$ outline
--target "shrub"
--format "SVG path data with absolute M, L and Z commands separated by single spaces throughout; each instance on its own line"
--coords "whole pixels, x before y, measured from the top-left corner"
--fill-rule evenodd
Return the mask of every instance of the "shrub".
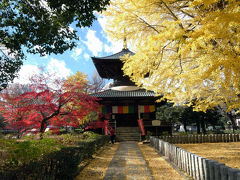
M 0 139 L 0 175 L 1 179 L 5 179 L 9 180 L 14 179 L 73 179 L 78 171 L 78 166 L 80 162 L 89 157 L 91 157 L 94 152 L 106 143 L 109 142 L 109 137 L 105 136 L 95 135 L 91 133 L 86 133 L 88 136 L 88 138 L 82 139 L 78 138 L 81 136 L 73 136 L 69 134 L 59 136 L 59 139 L 55 138 L 56 139 L 45 138 L 41 140 L 29 140 L 21 142 L 11 139 Z

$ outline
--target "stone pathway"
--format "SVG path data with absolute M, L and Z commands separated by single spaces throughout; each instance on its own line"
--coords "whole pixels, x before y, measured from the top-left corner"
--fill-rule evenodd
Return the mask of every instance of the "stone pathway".
M 128 141 L 130 142 L 121 142 L 119 145 L 118 149 L 113 158 L 109 166 L 105 175 L 104 180 L 144 180 L 153 180 L 153 178 L 151 172 L 146 163 L 140 151 L 136 142 Z

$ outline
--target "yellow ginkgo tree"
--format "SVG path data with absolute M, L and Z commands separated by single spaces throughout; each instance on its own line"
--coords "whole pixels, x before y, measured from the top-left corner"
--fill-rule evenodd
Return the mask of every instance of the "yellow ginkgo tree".
M 196 110 L 204 110 L 218 106 L 224 106 L 228 111 L 240 108 L 240 5 L 240 1 L 236 0 L 112 0 L 110 5 L 104 15 L 108 18 L 107 29 L 108 34 L 114 38 L 119 39 L 127 38 L 136 54 L 130 57 L 126 56 L 122 58 L 125 64 L 123 68 L 125 75 L 129 76 L 137 85 L 153 91 L 167 99 L 177 104 L 184 104 L 193 105 Z

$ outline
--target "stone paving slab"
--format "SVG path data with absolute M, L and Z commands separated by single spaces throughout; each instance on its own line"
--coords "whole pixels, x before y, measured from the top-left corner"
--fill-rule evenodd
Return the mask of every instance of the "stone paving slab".
M 153 177 L 149 168 L 140 151 L 136 142 L 132 141 L 127 141 L 129 142 L 120 142 L 118 149 L 113 158 L 109 166 L 105 175 L 104 180 L 142 180 L 140 179 L 149 180 L 153 180 Z

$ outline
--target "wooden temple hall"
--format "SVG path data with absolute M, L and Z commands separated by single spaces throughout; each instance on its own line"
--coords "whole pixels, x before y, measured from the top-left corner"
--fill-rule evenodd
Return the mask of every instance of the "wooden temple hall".
M 122 51 L 112 55 L 104 57 L 92 57 L 93 62 L 101 78 L 113 79 L 113 83 L 110 88 L 100 92 L 91 95 L 99 98 L 99 103 L 102 105 L 101 110 L 104 120 L 109 120 L 109 125 L 116 129 L 116 134 L 118 139 L 127 140 L 139 140 L 141 132 L 142 135 L 147 134 L 148 131 L 155 135 L 159 135 L 163 131 L 168 131 L 169 127 L 161 126 L 155 115 L 156 107 L 161 105 L 162 103 L 155 104 L 156 98 L 154 92 L 150 91 L 137 87 L 127 76 L 123 76 L 123 70 L 122 72 L 123 63 L 119 58 L 127 54 L 133 55 L 135 54 L 126 48 L 123 48 Z M 141 122 L 137 121 L 142 118 Z M 144 132 L 142 132 L 142 128 L 144 128 Z

